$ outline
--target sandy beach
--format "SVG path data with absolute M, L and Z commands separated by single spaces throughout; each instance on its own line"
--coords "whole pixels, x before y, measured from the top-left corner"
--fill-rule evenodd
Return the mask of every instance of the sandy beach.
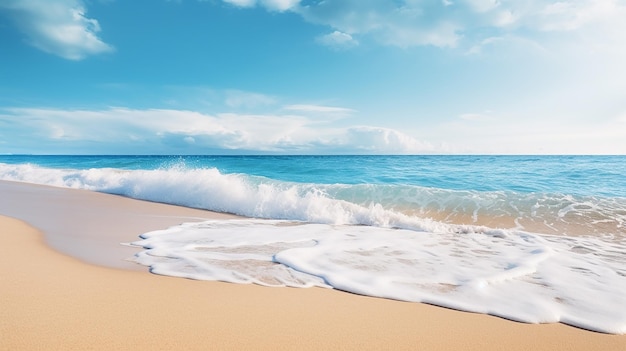
M 461 312 L 429 305 L 366 297 L 328 289 L 265 288 L 259 286 L 200 281 L 152 275 L 143 267 L 128 261 L 137 250 L 120 244 L 133 241 L 142 233 L 186 222 L 212 218 L 233 218 L 233 216 L 85 191 L 7 182 L 0 183 L 0 350 L 135 350 L 280 349 L 291 350 L 314 349 L 382 350 L 626 350 L 626 335 L 610 335 L 592 332 L 560 324 L 533 325 L 514 322 L 491 316 Z

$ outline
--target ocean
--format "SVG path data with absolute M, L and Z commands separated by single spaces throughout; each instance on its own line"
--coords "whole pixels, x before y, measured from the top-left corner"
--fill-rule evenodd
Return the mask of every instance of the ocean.
M 281 287 L 327 287 L 364 295 L 426 303 L 532 323 L 560 322 L 595 331 L 626 334 L 626 156 L 52 156 L 0 155 L 0 179 L 91 190 L 146 200 L 243 215 L 249 219 L 189 223 L 144 234 L 131 244 L 144 248 L 134 259 L 154 273 L 203 280 L 213 280 Z

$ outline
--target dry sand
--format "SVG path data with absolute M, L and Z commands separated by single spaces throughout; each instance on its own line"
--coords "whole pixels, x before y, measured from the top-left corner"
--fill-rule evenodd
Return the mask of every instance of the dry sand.
M 45 231 L 45 239 L 41 232 L 19 220 L 0 216 L 0 350 L 120 350 L 163 349 L 170 350 L 277 349 L 300 350 L 304 349 L 447 350 L 626 350 L 626 336 L 599 334 L 559 324 L 533 325 L 513 322 L 490 316 L 462 312 L 421 304 L 365 297 L 322 288 L 303 289 L 276 288 L 190 280 L 153 275 L 143 271 L 125 270 L 94 265 L 51 249 L 46 243 L 53 242 L 65 252 L 90 251 L 101 244 L 97 260 L 110 266 L 132 251 L 116 252 L 118 242 L 135 240 L 137 235 L 153 229 L 155 225 L 168 226 L 187 219 L 212 218 L 213 213 L 145 202 L 89 192 L 0 182 L 0 213 L 23 219 Z M 111 251 L 114 258 L 105 259 Z

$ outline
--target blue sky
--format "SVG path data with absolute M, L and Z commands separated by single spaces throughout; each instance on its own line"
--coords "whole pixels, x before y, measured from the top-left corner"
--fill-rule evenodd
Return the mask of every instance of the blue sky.
M 539 1 L 535 0 L 237 0 L 1 0 L 0 5 L 0 153 L 127 154 L 239 154 L 262 153 L 295 154 L 457 154 L 626 154 L 626 0 Z

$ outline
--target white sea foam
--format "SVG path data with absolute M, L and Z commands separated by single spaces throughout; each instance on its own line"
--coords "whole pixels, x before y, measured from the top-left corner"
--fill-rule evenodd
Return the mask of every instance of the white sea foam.
M 387 209 L 376 203 L 357 204 L 344 200 L 329 197 L 325 185 L 291 183 L 237 174 L 222 174 L 216 169 L 177 169 L 124 171 L 113 169 L 65 170 L 42 168 L 30 165 L 9 166 L 0 164 L 0 179 L 92 190 L 122 195 L 134 198 L 231 213 L 252 217 L 299 220 L 318 223 L 337 224 L 357 224 L 416 229 L 433 230 L 471 231 L 482 228 L 461 225 L 452 227 L 427 219 L 413 217 Z
M 106 168 L 82 170 L 47 168 L 26 164 L 12 165 L 0 163 L 0 179 L 84 189 L 122 195 L 134 198 L 268 219 L 287 219 L 328 224 L 357 224 L 439 232 L 489 232 L 493 235 L 504 235 L 502 231 L 485 228 L 488 226 L 548 233 L 610 236 L 622 239 L 626 236 L 626 198 L 577 198 L 568 195 L 550 194 L 460 191 L 400 185 L 370 184 L 353 185 L 339 184 L 310 184 L 286 182 L 242 174 L 225 174 L 214 168 L 190 169 L 180 165 L 158 170 L 125 170 Z
M 469 233 L 431 232 L 361 226 L 295 223 L 282 220 L 247 220 L 188 223 L 168 229 L 142 235 L 143 239 L 132 244 L 147 248 L 136 257 L 137 262 L 149 266 L 154 273 L 205 280 L 217 280 L 238 283 L 255 283 L 264 285 L 305 287 L 314 286 L 331 287 L 359 294 L 409 301 L 422 302 L 468 311 L 490 314 L 522 322 L 541 323 L 561 322 L 596 331 L 623 334 L 626 330 L 626 246 L 593 238 L 578 238 L 540 235 L 522 232 L 509 232 L 504 237 L 475 232 Z

